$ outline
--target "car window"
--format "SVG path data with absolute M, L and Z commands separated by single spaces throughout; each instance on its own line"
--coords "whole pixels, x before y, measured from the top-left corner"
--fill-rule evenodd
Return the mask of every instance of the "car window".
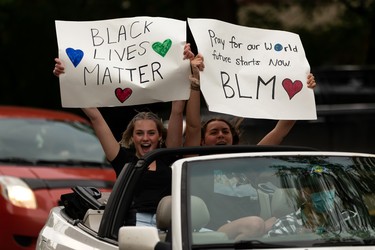
M 17 158 L 29 160 L 64 161 L 68 160 L 83 161 L 87 161 L 101 163 L 105 163 L 106 159 L 100 144 L 93 131 L 90 127 L 84 124 L 75 122 L 31 119 L 0 119 L 0 159 L 13 158 Z
M 188 173 L 187 192 L 192 199 L 190 203 L 190 230 L 194 244 L 208 244 L 224 242 L 235 242 L 235 240 L 222 232 L 218 231 L 221 226 L 247 216 L 257 216 L 265 220 L 275 216 L 277 220 L 270 231 L 264 232 L 259 236 L 250 236 L 241 240 L 257 241 L 275 244 L 290 244 L 307 247 L 331 240 L 346 241 L 360 241 L 374 239 L 375 202 L 375 189 L 374 178 L 375 162 L 374 158 L 338 156 L 315 156 L 296 156 L 250 157 L 223 159 L 194 161 L 188 163 Z M 318 205 L 325 201 L 323 208 Z M 201 201 L 196 203 L 196 196 Z

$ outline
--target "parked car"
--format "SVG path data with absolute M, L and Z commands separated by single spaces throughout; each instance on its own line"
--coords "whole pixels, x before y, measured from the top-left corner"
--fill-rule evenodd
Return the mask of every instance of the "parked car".
M 102 191 L 111 191 L 116 178 L 114 172 L 107 162 L 100 144 L 89 122 L 84 118 L 72 113 L 37 108 L 9 106 L 0 106 L 0 233 L 0 249 L 35 249 L 38 235 L 46 221 L 51 208 L 58 206 L 61 194 L 70 192 L 72 187 L 79 185 L 85 185 L 95 187 Z
M 47 221 L 38 238 L 37 249 L 120 249 L 127 250 L 138 249 L 142 250 L 163 249 L 183 250 L 192 249 L 297 249 L 323 248 L 328 249 L 375 249 L 374 221 L 375 217 L 375 155 L 358 153 L 332 152 L 323 152 L 307 148 L 292 147 L 242 146 L 218 146 L 169 149 L 159 149 L 149 153 L 134 164 L 129 164 L 122 172 L 118 178 L 111 193 L 103 193 L 93 192 L 92 188 L 80 186 L 73 188 L 73 192 L 64 195 L 65 205 L 53 208 Z M 260 236 L 250 236 L 239 241 L 216 229 L 220 226 L 236 219 L 253 215 L 266 219 L 272 216 L 280 218 L 308 204 L 301 199 L 302 192 L 298 195 L 303 182 L 298 180 L 305 175 L 312 175 L 317 180 L 311 188 L 329 189 L 331 199 L 335 193 L 334 206 L 328 207 L 332 216 L 327 217 L 332 224 L 321 224 L 326 230 L 315 231 L 310 228 L 291 235 L 271 236 L 266 232 Z M 157 227 L 127 226 L 133 194 L 140 177 L 150 164 L 157 159 L 172 156 L 180 156 L 172 165 L 172 195 L 164 197 L 159 204 L 156 215 Z M 184 155 L 197 155 L 183 159 Z M 330 179 L 331 186 L 327 184 Z

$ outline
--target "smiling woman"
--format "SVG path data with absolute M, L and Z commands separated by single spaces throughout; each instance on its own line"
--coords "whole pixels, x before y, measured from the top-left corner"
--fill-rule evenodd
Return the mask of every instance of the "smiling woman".
M 156 149 L 164 147 L 170 148 L 182 146 L 182 139 L 183 113 L 185 105 L 185 100 L 172 101 L 172 106 L 168 125 L 168 129 L 164 128 L 162 121 L 157 115 L 151 112 L 141 112 L 134 116 L 123 133 L 122 140 L 118 142 L 98 108 L 83 108 L 84 113 L 88 116 L 100 141 L 106 156 L 118 176 L 122 173 L 125 165 L 134 163 L 146 154 Z M 158 203 L 163 197 L 171 194 L 171 174 L 170 164 L 175 160 L 175 156 L 166 159 L 158 160 L 152 163 L 142 177 L 142 183 L 135 191 L 135 196 L 131 206 L 136 212 L 136 225 L 140 225 L 155 226 L 155 215 Z M 65 67 L 60 59 L 55 58 L 56 65 L 53 71 L 56 76 L 65 73 Z M 157 72 L 161 78 L 162 77 L 158 71 L 158 66 L 152 70 L 153 78 Z M 184 59 L 190 58 L 189 55 L 184 54 Z M 145 74 L 139 71 L 141 78 Z M 166 45 L 168 47 L 168 39 Z M 185 48 L 189 46 L 188 43 Z

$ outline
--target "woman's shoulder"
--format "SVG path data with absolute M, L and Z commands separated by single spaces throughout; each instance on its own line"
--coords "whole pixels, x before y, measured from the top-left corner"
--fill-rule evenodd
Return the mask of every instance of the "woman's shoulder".
M 132 162 L 137 160 L 138 158 L 136 157 L 135 150 L 134 150 L 130 148 L 121 147 L 120 146 L 119 151 L 115 158 L 110 162 L 116 173 L 118 175 L 121 171 L 125 164 Z

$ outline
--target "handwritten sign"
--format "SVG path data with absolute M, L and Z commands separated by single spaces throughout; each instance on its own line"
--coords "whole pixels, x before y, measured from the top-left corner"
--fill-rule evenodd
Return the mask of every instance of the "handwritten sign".
M 274 119 L 297 119 L 301 120 L 316 119 L 316 108 L 313 90 L 306 87 L 307 78 L 310 68 L 302 44 L 298 35 L 290 32 L 253 28 L 235 25 L 217 20 L 207 19 L 197 19 L 189 18 L 188 23 L 199 51 L 204 57 L 206 69 L 201 74 L 201 89 L 209 110 L 216 112 L 244 117 Z
M 89 107 L 122 106 L 179 100 L 185 100 L 189 98 L 190 88 L 188 77 L 190 68 L 188 60 L 183 60 L 183 49 L 186 39 L 186 22 L 172 19 L 156 17 L 136 17 L 86 22 L 55 21 L 59 52 L 59 57 L 65 64 L 65 74 L 60 76 L 60 88 L 63 107 Z

